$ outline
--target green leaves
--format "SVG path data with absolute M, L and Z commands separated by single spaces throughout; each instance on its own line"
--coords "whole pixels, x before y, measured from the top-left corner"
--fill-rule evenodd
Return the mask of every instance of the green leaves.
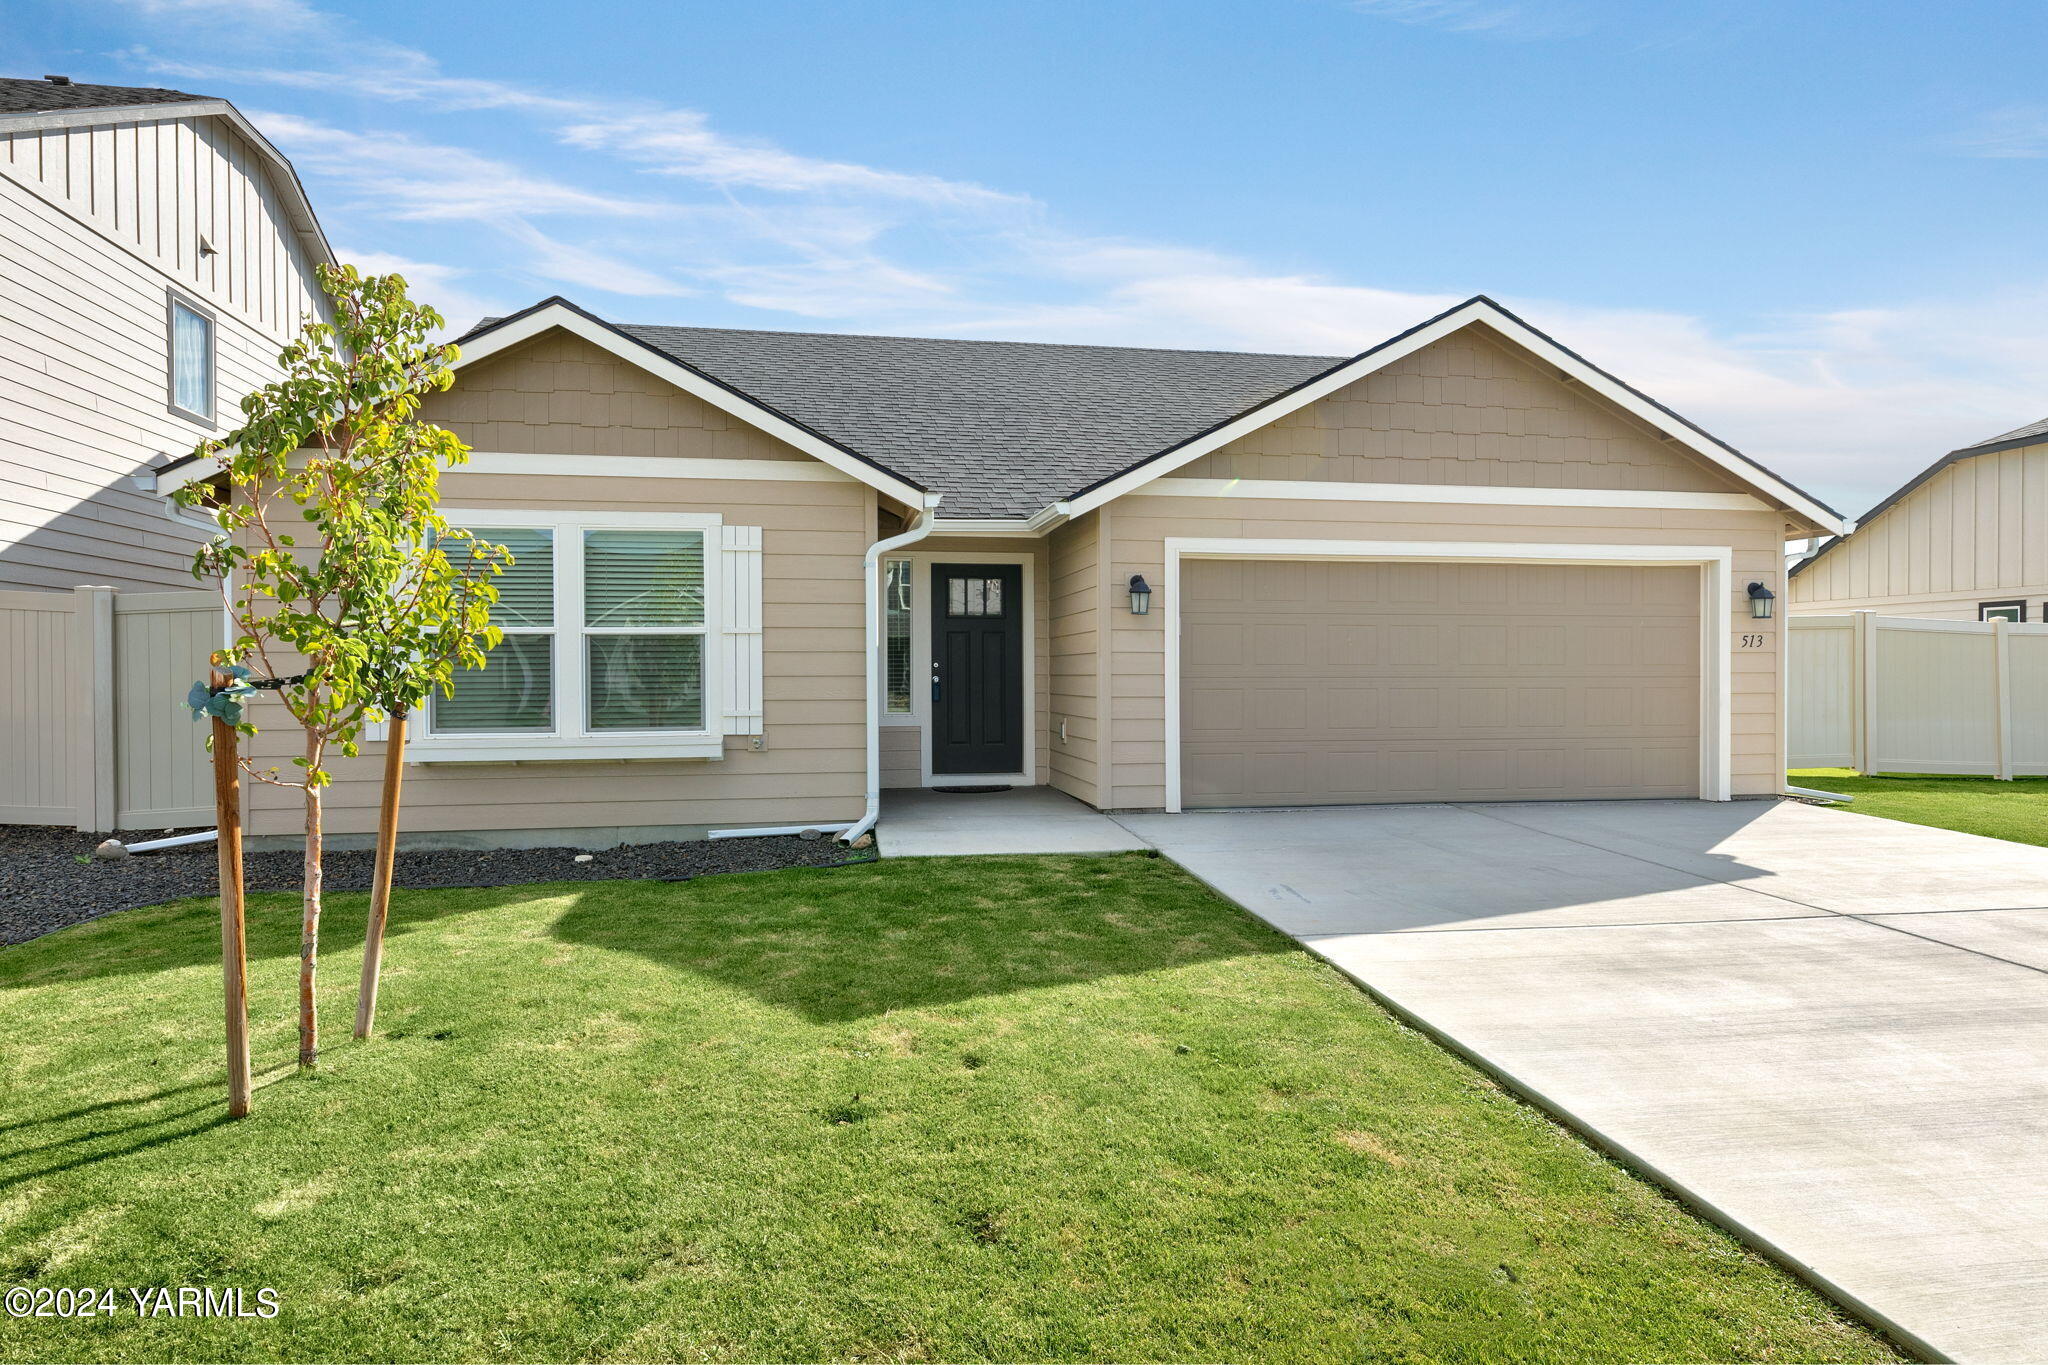
M 407 297 L 403 277 L 366 275 L 347 265 L 318 272 L 332 304 L 332 321 L 308 324 L 279 356 L 284 375 L 243 400 L 244 425 L 224 440 L 205 443 L 194 453 L 215 461 L 222 479 L 190 483 L 174 496 L 182 505 L 212 509 L 222 533 L 195 555 L 194 573 L 224 578 L 238 639 L 224 654 L 247 677 L 246 659 L 275 674 L 302 668 L 306 677 L 277 689 L 279 700 L 305 730 L 353 755 L 365 721 L 417 708 L 435 691 L 449 691 L 455 669 L 482 666 L 484 649 L 499 638 L 488 617 L 497 592 L 491 581 L 512 560 L 508 551 L 448 526 L 438 509 L 438 473 L 467 459 L 467 447 L 451 433 L 418 418 L 421 397 L 451 387 L 456 348 L 430 340 L 443 319 Z M 242 687 L 230 704 L 201 687 L 187 701 L 196 711 L 233 704 L 233 722 L 249 727 Z M 305 784 L 324 787 L 328 774 L 307 761 Z M 290 533 L 272 525 L 281 512 L 289 518 Z

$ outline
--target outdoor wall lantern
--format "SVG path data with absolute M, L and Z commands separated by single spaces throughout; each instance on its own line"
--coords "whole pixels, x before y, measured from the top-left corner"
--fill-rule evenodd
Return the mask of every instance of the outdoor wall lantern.
M 1131 614 L 1140 616 L 1149 614 L 1152 590 L 1141 575 L 1133 574 L 1129 581 L 1129 596 Z
M 1774 594 L 1763 582 L 1752 582 L 1748 584 L 1747 591 L 1752 618 L 1759 620 L 1766 620 L 1772 617 Z

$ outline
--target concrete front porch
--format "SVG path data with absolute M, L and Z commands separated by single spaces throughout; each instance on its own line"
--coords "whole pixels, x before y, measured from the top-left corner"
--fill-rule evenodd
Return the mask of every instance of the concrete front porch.
M 949 793 L 928 789 L 885 791 L 877 835 L 881 857 L 1013 854 L 1092 853 L 1141 850 L 1152 846 L 1107 816 L 1050 787 L 1032 786 L 985 793 Z

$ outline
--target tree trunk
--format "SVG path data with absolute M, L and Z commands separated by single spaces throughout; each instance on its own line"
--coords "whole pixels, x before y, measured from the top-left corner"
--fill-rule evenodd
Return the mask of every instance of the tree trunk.
M 250 1113 L 252 1087 L 249 1040 L 240 801 L 237 734 L 232 726 L 216 717 L 212 722 L 214 783 L 216 799 L 218 872 L 221 909 L 224 1000 L 228 1071 L 229 1117 L 238 1119 Z M 225 677 L 216 670 L 212 675 L 212 686 L 221 687 Z
M 383 943 L 393 879 L 407 719 L 407 712 L 398 709 L 389 719 L 371 903 L 365 937 L 361 981 L 354 1034 L 357 1039 L 368 1039 L 373 1029 L 380 978 Z
M 316 1066 L 318 1051 L 317 1015 L 315 1001 L 319 923 L 322 904 L 322 789 L 314 783 L 313 772 L 320 767 L 324 745 L 321 736 L 309 731 L 306 738 L 305 837 L 303 872 L 303 904 L 300 979 L 299 1067 L 306 1070 Z

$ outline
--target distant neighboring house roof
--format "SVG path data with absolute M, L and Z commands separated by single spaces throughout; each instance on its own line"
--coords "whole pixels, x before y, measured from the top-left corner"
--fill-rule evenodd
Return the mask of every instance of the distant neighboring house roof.
M 1027 519 L 1069 499 L 1094 505 L 1331 391 L 1468 322 L 1483 322 L 1592 384 L 1661 431 L 1826 525 L 1840 524 L 1838 513 L 1577 355 L 1483 297 L 1474 298 L 1354 357 L 613 324 L 559 297 L 478 325 L 458 341 L 491 341 L 490 351 L 559 323 L 630 358 L 659 357 L 868 464 L 923 490 L 942 491 L 946 519 Z
M 211 97 L 169 89 L 73 83 L 67 80 L 46 79 L 0 78 L 0 113 L 55 112 L 141 105 L 203 101 Z
M 1858 528 L 1869 524 L 1898 502 L 1952 464 L 1967 458 L 2048 442 L 2048 417 L 1968 446 L 1958 448 L 1945 454 L 1874 506 L 1857 521 Z M 1794 564 L 1788 572 L 1788 576 L 1796 576 L 1849 537 L 1845 535 L 1834 537 L 1820 545 L 1813 554 Z
M 163 88 L 73 83 L 67 78 L 0 78 L 0 130 L 71 127 L 144 118 L 212 117 L 225 119 L 270 163 L 294 232 L 317 262 L 332 264 L 337 260 L 291 162 L 226 99 Z M 135 114 L 137 109 L 150 109 L 150 114 Z

